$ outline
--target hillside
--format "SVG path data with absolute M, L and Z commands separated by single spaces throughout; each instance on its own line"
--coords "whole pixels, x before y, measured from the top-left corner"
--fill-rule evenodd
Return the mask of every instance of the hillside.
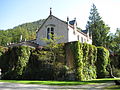
M 40 19 L 40 20 L 28 23 L 23 24 L 15 27 L 13 29 L 21 27 L 22 28 L 26 29 L 30 31 L 36 31 L 41 25 L 44 21 L 44 19 Z
M 17 26 L 12 29 L 2 30 L 0 30 L 0 46 L 5 46 L 10 43 L 17 43 L 20 41 L 20 37 L 22 34 L 23 39 L 21 40 L 25 41 L 23 40 L 28 40 L 35 39 L 36 35 L 36 30 L 41 26 L 44 21 L 44 19 L 40 19 L 40 20 L 28 23 L 25 23 Z

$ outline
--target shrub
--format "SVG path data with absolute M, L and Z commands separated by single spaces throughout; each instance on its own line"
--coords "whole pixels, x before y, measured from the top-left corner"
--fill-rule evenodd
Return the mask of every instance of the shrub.
M 65 80 L 66 79 L 67 71 L 67 66 L 62 63 L 58 62 L 57 62 L 53 64 L 54 66 L 54 80 Z
M 23 79 L 36 80 L 63 80 L 65 79 L 66 69 L 65 65 L 59 62 L 55 62 L 54 64 L 54 60 L 53 62 L 51 55 L 52 56 L 50 51 L 40 50 L 35 50 L 31 52 L 31 55 L 26 69 L 23 75 L 24 76 Z
M 112 70 L 113 68 L 112 72 L 113 70 L 113 75 L 116 77 L 120 77 L 120 69 L 114 68 L 113 66 Z
M 49 51 L 48 51 L 35 50 L 31 52 L 30 58 L 27 66 L 23 76 L 25 77 L 23 79 L 40 80 L 52 80 L 53 79 L 52 75 L 53 77 L 53 66 L 51 62 L 51 57 Z

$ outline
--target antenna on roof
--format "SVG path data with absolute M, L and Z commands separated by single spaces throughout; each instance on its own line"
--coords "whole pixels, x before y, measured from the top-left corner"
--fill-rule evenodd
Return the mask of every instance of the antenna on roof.
M 50 15 L 52 15 L 52 8 L 50 6 Z

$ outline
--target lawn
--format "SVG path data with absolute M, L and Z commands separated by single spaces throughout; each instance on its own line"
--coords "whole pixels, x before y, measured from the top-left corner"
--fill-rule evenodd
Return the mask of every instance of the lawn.
M 31 80 L 0 80 L 0 82 L 4 82 L 17 83 L 30 84 L 36 84 L 49 85 L 79 85 L 92 84 L 98 84 L 103 83 L 110 82 L 114 80 L 120 80 L 120 78 L 105 78 L 101 79 L 96 79 L 88 81 L 39 81 L 33 80 L 35 81 Z

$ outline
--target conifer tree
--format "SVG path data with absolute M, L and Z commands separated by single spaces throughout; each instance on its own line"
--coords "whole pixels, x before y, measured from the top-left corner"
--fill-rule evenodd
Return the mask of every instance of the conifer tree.
M 110 28 L 106 25 L 105 24 L 101 17 L 100 16 L 95 5 L 93 4 L 90 12 L 89 21 L 88 21 L 86 26 L 86 30 L 89 30 L 90 34 L 90 37 L 92 35 L 93 46 L 94 45 L 98 46 L 102 46 L 106 47 L 106 45 L 108 37 L 107 35 L 108 35 Z

